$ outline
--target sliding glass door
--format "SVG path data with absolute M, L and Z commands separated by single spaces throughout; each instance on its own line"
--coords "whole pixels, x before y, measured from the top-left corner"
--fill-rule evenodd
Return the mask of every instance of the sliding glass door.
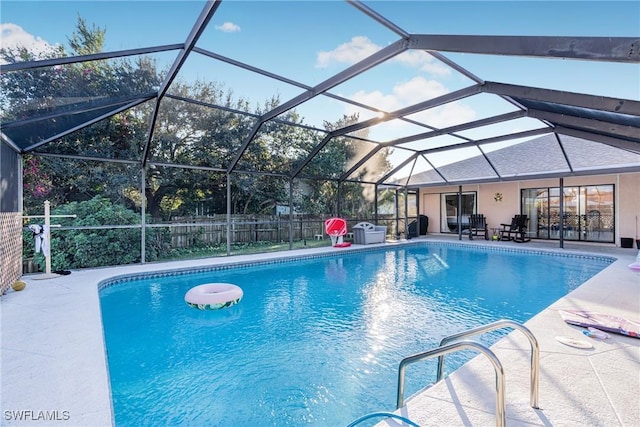
M 560 209 L 560 191 L 559 187 L 528 189 L 522 190 L 522 212 L 529 216 L 529 233 L 530 237 L 542 239 L 559 239 L 561 232 L 564 240 L 588 241 L 614 243 L 614 185 L 598 185 L 596 186 L 584 186 L 564 187 L 562 197 L 562 213 Z
M 476 213 L 476 192 L 465 192 L 461 194 L 460 211 L 459 208 L 458 199 L 459 193 L 441 193 L 441 214 L 440 233 L 458 233 L 459 228 L 463 231 L 469 229 L 469 216 Z

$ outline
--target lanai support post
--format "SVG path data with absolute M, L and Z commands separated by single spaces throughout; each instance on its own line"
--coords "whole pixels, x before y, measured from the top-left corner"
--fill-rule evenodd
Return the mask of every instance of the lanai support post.
M 146 167 L 142 165 L 141 170 L 141 262 L 143 265 L 146 261 Z
M 231 185 L 230 172 L 226 172 L 227 181 L 227 230 L 226 234 L 227 238 L 227 256 L 230 256 L 231 252 Z
M 561 176 L 559 179 L 559 193 L 560 198 L 559 203 L 559 217 L 560 215 L 559 222 L 559 247 L 564 249 L 564 180 Z
M 376 182 L 374 189 L 374 214 L 375 224 L 378 224 L 378 191 L 379 187 L 377 183 Z
M 462 240 L 462 186 L 460 185 L 458 190 L 457 205 L 457 216 L 458 230 L 458 234 L 459 240 Z
M 409 207 L 408 200 L 408 187 L 404 186 L 404 218 L 405 238 L 406 241 L 409 237 L 408 228 L 408 205 Z
M 342 201 L 341 203 L 342 197 L 342 181 L 338 181 L 337 186 L 337 209 L 336 216 L 340 218 L 342 217 Z
M 294 212 L 293 201 L 293 179 L 289 177 L 289 250 L 293 250 L 293 216 Z M 301 240 L 304 237 L 301 235 Z

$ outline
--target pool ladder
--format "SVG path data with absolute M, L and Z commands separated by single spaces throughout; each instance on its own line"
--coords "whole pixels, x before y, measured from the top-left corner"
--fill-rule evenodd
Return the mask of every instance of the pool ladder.
M 529 329 L 517 322 L 511 320 L 503 319 L 495 322 L 443 338 L 438 348 L 404 358 L 399 365 L 398 377 L 397 410 L 404 406 L 405 372 L 406 366 L 415 362 L 438 356 L 438 369 L 436 382 L 443 380 L 444 358 L 446 354 L 468 349 L 473 349 L 487 357 L 494 367 L 496 382 L 496 427 L 502 427 L 506 426 L 505 399 L 504 388 L 505 390 L 504 370 L 500 361 L 490 349 L 478 342 L 462 339 L 470 336 L 508 327 L 519 330 L 528 338 L 531 347 L 530 378 L 530 406 L 535 409 L 539 409 L 539 346 L 536 339 Z

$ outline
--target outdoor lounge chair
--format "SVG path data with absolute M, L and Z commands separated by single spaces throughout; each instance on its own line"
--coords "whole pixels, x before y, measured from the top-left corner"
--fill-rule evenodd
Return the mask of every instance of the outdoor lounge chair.
M 488 230 L 488 226 L 485 218 L 483 214 L 471 214 L 469 218 L 469 240 L 473 240 L 473 235 L 478 236 L 480 232 L 484 234 L 484 239 L 489 240 Z
M 508 241 L 513 240 L 514 235 L 517 230 L 517 220 L 518 214 L 511 219 L 510 225 L 504 223 L 500 224 L 502 228 L 499 232 L 500 236 L 500 240 Z
M 527 215 L 519 215 L 517 219 L 516 224 L 517 229 L 514 236 L 513 240 L 519 243 L 528 242 L 531 240 L 528 236 L 528 230 L 527 232 L 528 224 L 529 220 Z
M 515 215 L 512 219 L 510 224 L 501 224 L 502 228 L 500 231 L 500 239 L 508 241 L 512 240 L 519 243 L 531 241 L 527 235 L 527 231 L 528 219 L 527 215 Z
M 354 244 L 361 244 L 384 243 L 386 239 L 386 226 L 376 226 L 370 223 L 366 222 L 362 222 L 357 224 L 353 227 L 354 235 Z

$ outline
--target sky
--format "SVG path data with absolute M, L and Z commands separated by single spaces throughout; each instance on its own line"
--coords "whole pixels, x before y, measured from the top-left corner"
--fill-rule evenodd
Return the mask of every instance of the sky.
M 398 40 L 399 36 L 344 1 L 234 1 L 224 0 L 196 46 L 311 86 L 316 85 L 376 51 Z M 426 34 L 584 36 L 613 36 L 640 37 L 640 1 L 365 1 L 366 5 L 409 33 Z M 53 45 L 67 45 L 79 17 L 106 31 L 105 51 L 110 51 L 184 42 L 205 3 L 201 1 L 57 1 L 3 0 L 0 4 L 1 47 L 21 45 L 37 50 Z M 541 59 L 446 53 L 447 57 L 482 79 L 552 89 L 640 100 L 640 65 L 556 59 Z M 472 85 L 472 81 L 422 51 L 411 50 L 334 88 L 330 92 L 389 112 Z M 261 105 L 275 93 L 283 102 L 301 93 L 302 89 L 257 75 L 200 55 L 192 55 L 182 69 L 180 78 L 187 81 L 197 78 L 221 83 L 239 97 L 247 99 L 254 105 Z M 513 107 L 494 96 L 481 95 L 418 114 L 414 118 L 440 128 L 512 111 Z M 322 120 L 336 121 L 344 114 L 359 113 L 364 120 L 376 114 L 323 97 L 296 108 L 309 124 L 322 127 Z M 534 119 L 521 119 L 499 126 L 462 133 L 471 138 L 484 138 L 512 131 L 542 127 Z M 372 128 L 371 139 L 382 141 L 422 132 L 425 128 L 394 122 Z M 176 53 L 154 54 L 160 64 L 170 64 Z

